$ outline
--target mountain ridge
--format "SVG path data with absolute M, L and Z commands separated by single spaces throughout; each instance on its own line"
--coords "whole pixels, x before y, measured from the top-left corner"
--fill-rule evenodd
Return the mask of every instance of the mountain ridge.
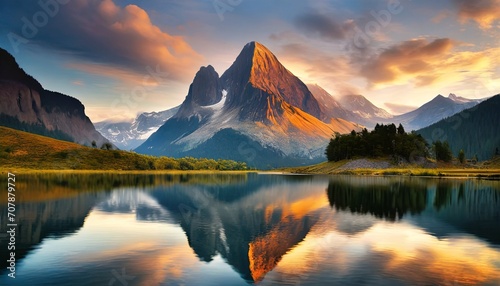
M 449 117 L 466 109 L 476 105 L 482 100 L 474 100 L 456 96 L 455 94 L 450 94 L 449 97 L 445 97 L 439 93 L 438 95 L 418 108 L 414 110 L 404 114 L 396 116 L 392 119 L 394 123 L 398 124 L 401 123 L 408 130 L 415 130 L 423 128 L 439 121 L 444 118 Z
M 132 121 L 121 121 L 115 122 L 107 121 L 103 121 L 95 123 L 96 130 L 100 132 L 103 136 L 107 138 L 120 149 L 129 150 L 134 149 L 148 139 L 150 135 L 158 130 L 164 122 L 176 114 L 181 106 L 177 106 L 163 111 L 155 112 L 145 112 L 141 113 Z

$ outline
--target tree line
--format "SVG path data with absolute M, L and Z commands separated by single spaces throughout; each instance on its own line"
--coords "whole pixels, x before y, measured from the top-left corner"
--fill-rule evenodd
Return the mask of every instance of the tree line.
M 395 158 L 401 158 L 410 161 L 416 157 L 426 157 L 428 154 L 428 144 L 422 136 L 413 132 L 407 134 L 401 124 L 397 127 L 393 124 L 386 125 L 382 124 L 377 124 L 374 129 L 370 132 L 365 128 L 358 132 L 353 131 L 349 134 L 342 135 L 338 133 L 331 139 L 326 149 L 325 153 L 329 161 L 337 161 L 359 157 L 377 157 L 392 156 Z
M 378 123 L 370 133 L 366 128 L 359 132 L 352 131 L 348 134 L 343 134 L 335 133 L 333 138 L 330 141 L 325 151 L 328 161 L 337 161 L 359 157 L 369 157 L 374 158 L 391 156 L 395 159 L 402 159 L 411 161 L 419 157 L 423 158 L 428 157 L 434 158 L 438 161 L 451 162 L 454 157 L 452 149 L 448 141 L 442 141 L 438 140 L 429 145 L 423 136 L 414 132 L 406 133 L 403 126 L 400 123 L 398 127 L 393 124 L 386 125 Z M 462 148 L 457 152 L 456 157 L 461 164 L 466 163 L 466 154 Z M 476 154 L 472 159 L 473 163 L 479 161 Z M 495 157 L 500 155 L 498 148 L 495 151 Z

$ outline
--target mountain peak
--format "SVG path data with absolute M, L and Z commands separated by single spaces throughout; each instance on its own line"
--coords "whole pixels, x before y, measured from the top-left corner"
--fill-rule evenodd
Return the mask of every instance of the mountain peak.
M 423 106 L 436 104 L 447 103 L 445 102 L 452 103 L 453 101 L 453 99 L 448 97 L 446 97 L 440 94 L 438 94 L 438 95 L 428 102 L 423 105 Z
M 254 41 L 246 44 L 229 69 L 222 75 L 221 80 L 228 92 L 227 104 L 231 107 L 243 108 L 243 112 L 239 113 L 242 118 L 249 117 L 253 120 L 260 120 L 260 111 L 264 110 L 272 106 L 280 108 L 281 102 L 285 102 L 317 117 L 320 117 L 321 111 L 318 103 L 304 83 L 284 67 L 273 53 L 266 47 L 258 42 Z
M 219 80 L 219 75 L 211 65 L 205 66 L 207 67 L 202 66 L 196 74 L 192 84 L 191 84 L 188 95 L 188 98 L 191 98 L 192 102 L 193 102 L 201 106 L 211 105 L 221 100 L 222 94 L 222 87 Z
M 477 100 L 471 99 L 462 97 L 457 95 L 453 93 L 450 93 L 448 97 L 448 98 L 457 103 L 467 103 L 475 101 L 479 101 Z
M 1 48 L 0 49 L 0 78 L 6 80 L 11 80 L 25 84 L 26 86 L 39 92 L 42 92 L 43 89 L 40 83 L 30 75 L 27 74 L 18 64 L 14 56 L 13 56 L 7 51 Z
M 272 53 L 269 49 L 259 42 L 255 41 L 252 41 L 244 45 L 242 52 L 246 50 L 251 52 L 253 53 L 256 51 L 264 51 L 272 54 Z
M 196 74 L 192 83 L 189 88 L 188 93 L 184 101 L 175 115 L 177 117 L 189 117 L 195 114 L 198 107 L 200 107 L 212 105 L 220 101 L 222 97 L 222 85 L 218 74 L 212 66 L 208 65 L 209 66 L 202 66 Z
M 208 65 L 206 66 L 201 66 L 198 72 L 205 71 L 211 72 L 215 72 L 215 70 L 213 66 L 212 65 Z
M 385 110 L 376 106 L 364 96 L 360 94 L 347 94 L 342 96 L 339 100 L 342 106 L 348 110 L 356 114 L 361 118 L 366 120 L 371 118 L 386 119 L 394 117 Z
M 274 54 L 269 50 L 265 47 L 260 44 L 255 43 L 255 47 L 253 52 L 251 73 L 250 82 L 254 84 L 254 86 L 262 87 L 266 91 L 271 88 L 268 76 L 280 76 L 284 74 L 291 74 L 278 60 Z
M 279 69 L 282 65 L 281 64 L 273 53 L 265 46 L 258 42 L 252 41 L 245 45 L 233 64 L 234 65 L 238 66 L 241 70 L 246 72 L 250 71 L 250 75 L 257 76 L 254 71 L 257 71 L 257 73 L 264 72 L 274 67 Z

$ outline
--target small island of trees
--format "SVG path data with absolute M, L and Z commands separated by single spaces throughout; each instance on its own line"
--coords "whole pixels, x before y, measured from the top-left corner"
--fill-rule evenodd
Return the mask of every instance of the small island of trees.
M 434 157 L 437 161 L 448 162 L 452 162 L 453 156 L 450 145 L 447 141 L 436 141 L 430 146 L 422 136 L 414 132 L 406 133 L 403 126 L 400 123 L 398 127 L 393 124 L 386 125 L 378 123 L 370 133 L 365 127 L 361 132 L 352 131 L 348 134 L 343 134 L 336 133 L 329 143 L 325 151 L 328 161 L 337 161 L 359 157 L 377 158 L 390 156 L 396 161 L 400 162 L 404 160 L 411 162 L 417 158 L 421 158 Z M 457 155 L 458 162 L 462 164 L 466 163 L 465 152 L 461 149 Z M 477 162 L 477 156 L 474 156 L 473 162 Z
M 407 134 L 401 124 L 397 127 L 393 124 L 385 125 L 381 124 L 377 124 L 374 129 L 370 132 L 365 128 L 360 132 L 353 131 L 349 134 L 342 135 L 338 133 L 330 140 L 325 153 L 329 161 L 338 161 L 346 159 L 351 159 L 357 157 L 377 157 L 392 156 L 396 159 L 404 159 L 410 161 L 416 157 L 426 157 L 428 154 L 428 144 L 422 136 L 413 132 Z

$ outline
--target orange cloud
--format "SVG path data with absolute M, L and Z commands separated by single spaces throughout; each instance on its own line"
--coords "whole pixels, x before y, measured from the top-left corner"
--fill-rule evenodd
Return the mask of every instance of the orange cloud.
M 414 74 L 429 70 L 430 62 L 439 58 L 444 54 L 449 52 L 453 45 L 451 39 L 437 39 L 430 43 L 425 39 L 416 39 L 404 42 L 398 45 L 393 46 L 385 50 L 363 66 L 361 70 L 361 75 L 367 78 L 373 83 L 380 83 L 396 81 L 401 74 Z
M 68 37 L 52 40 L 51 45 L 62 50 L 73 50 L 78 57 L 84 59 L 85 63 L 72 64 L 74 68 L 99 75 L 117 78 L 127 81 L 130 77 L 122 75 L 128 74 L 143 75 L 148 73 L 148 69 L 161 69 L 169 80 L 189 80 L 204 58 L 195 51 L 182 36 L 171 35 L 152 23 L 148 13 L 136 5 L 118 6 L 111 0 L 76 0 L 67 5 L 65 12 L 54 26 L 53 34 L 64 35 Z M 89 62 L 95 63 L 100 68 L 89 68 Z M 113 75 L 112 69 L 118 70 L 118 75 Z
M 471 20 L 475 21 L 482 29 L 490 29 L 493 23 L 499 19 L 500 19 L 500 0 L 454 0 L 454 2 L 458 7 L 459 11 L 459 19 L 463 24 Z
M 367 79 L 371 86 L 379 86 L 401 84 L 412 84 L 419 87 L 439 83 L 452 83 L 460 81 L 472 76 L 479 74 L 483 75 L 496 68 L 497 64 L 492 60 L 499 54 L 500 50 L 496 48 L 477 52 L 463 51 L 453 51 L 456 47 L 455 42 L 447 38 L 437 39 L 430 41 L 424 38 L 420 38 L 407 41 L 401 43 L 390 47 L 377 54 L 373 55 L 367 62 L 358 62 L 361 66 L 360 71 L 360 75 Z

